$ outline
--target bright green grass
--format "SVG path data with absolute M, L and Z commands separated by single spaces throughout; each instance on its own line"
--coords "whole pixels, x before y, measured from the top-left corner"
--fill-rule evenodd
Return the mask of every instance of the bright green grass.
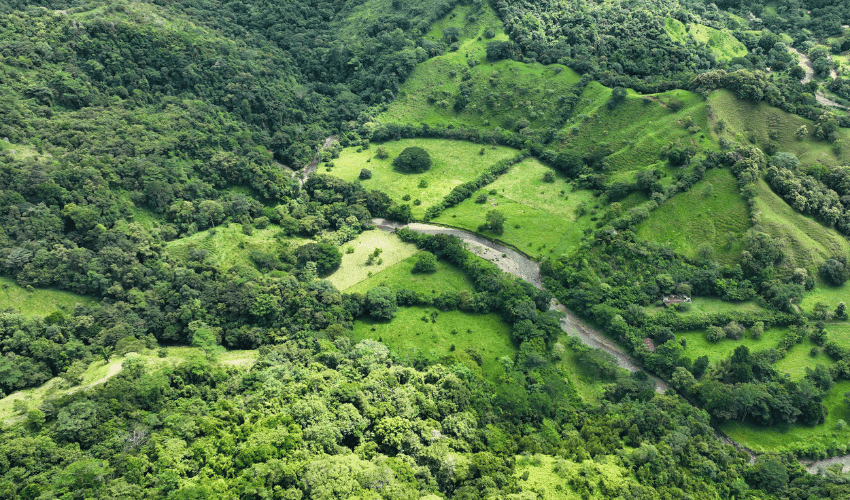
M 800 307 L 804 312 L 809 313 L 813 311 L 814 306 L 820 302 L 828 305 L 830 309 L 834 311 L 839 302 L 850 303 L 850 282 L 844 284 L 843 286 L 837 287 L 825 283 L 819 278 L 817 284 L 813 290 L 807 292 L 800 303 Z
M 378 229 L 363 232 L 355 239 L 342 246 L 342 262 L 339 269 L 326 278 L 339 290 L 345 290 L 407 259 L 418 252 L 417 247 L 410 243 L 404 243 L 395 235 Z M 366 265 L 367 261 L 376 248 L 381 248 L 381 252 L 371 265 Z M 353 249 L 354 253 L 346 253 L 349 248 Z M 378 262 L 379 258 L 382 262 Z
M 357 179 L 362 168 L 369 169 L 374 176 L 370 179 L 361 181 L 364 188 L 382 191 L 399 203 L 411 203 L 414 218 L 422 218 L 427 208 L 441 201 L 456 186 L 473 179 L 479 174 L 500 160 L 515 156 L 518 151 L 505 147 L 485 147 L 483 155 L 479 154 L 483 145 L 468 142 L 439 139 L 404 139 L 381 144 L 389 154 L 388 158 L 380 159 L 375 156 L 376 144 L 364 151 L 359 152 L 354 148 L 346 148 L 335 162 L 331 174 L 348 181 Z M 431 155 L 432 165 L 428 171 L 417 174 L 398 172 L 392 165 L 392 160 L 404 149 L 413 146 L 420 146 Z M 424 180 L 428 186 L 420 189 L 419 184 Z M 403 201 L 404 195 L 410 195 L 410 201 Z M 413 205 L 416 199 L 421 200 L 421 205 Z
M 14 412 L 14 402 L 20 400 L 26 401 L 29 409 L 38 408 L 47 396 L 60 396 L 87 389 L 102 383 L 119 373 L 126 358 L 133 357 L 139 357 L 144 360 L 149 371 L 159 369 L 168 366 L 174 366 L 193 356 L 203 356 L 203 352 L 200 348 L 186 347 L 166 347 L 167 354 L 166 358 L 160 358 L 155 350 L 146 350 L 140 353 L 130 353 L 122 357 L 115 356 L 107 363 L 100 359 L 93 360 L 84 373 L 80 385 L 69 387 L 66 381 L 60 377 L 56 377 L 37 387 L 18 391 L 0 399 L 0 424 L 6 425 L 21 421 L 25 416 Z M 240 367 L 248 367 L 258 358 L 258 350 L 234 350 L 224 352 L 218 357 L 218 361 L 223 364 Z
M 730 90 L 719 90 L 712 93 L 708 100 L 715 124 L 723 119 L 725 128 L 721 135 L 741 143 L 753 143 L 764 149 L 770 141 L 769 132 L 774 131 L 780 151 L 794 153 L 804 165 L 821 164 L 832 166 L 850 163 L 850 148 L 844 148 L 840 156 L 836 156 L 830 143 L 826 141 L 816 139 L 814 135 L 815 128 L 812 121 L 770 106 L 765 103 L 754 104 L 748 101 L 737 99 Z M 809 135 L 800 140 L 795 138 L 796 131 L 804 125 L 808 128 Z M 839 129 L 840 138 L 846 143 L 850 142 L 850 132 L 846 129 Z
M 749 329 L 739 341 L 726 338 L 721 340 L 716 343 L 712 343 L 706 340 L 705 330 L 701 330 L 676 333 L 677 338 L 684 338 L 688 342 L 683 355 L 693 361 L 705 354 L 712 363 L 716 363 L 731 356 L 736 348 L 742 345 L 746 346 L 752 351 L 764 350 L 776 347 L 785 330 L 780 328 L 771 328 L 766 330 L 760 340 L 752 339 Z
M 750 227 L 749 211 L 746 203 L 741 196 L 735 177 L 727 169 L 712 169 L 706 172 L 705 178 L 686 192 L 678 195 L 667 201 L 638 226 L 637 231 L 638 236 L 658 243 L 670 245 L 675 251 L 691 258 L 696 257 L 699 248 L 706 245 L 713 249 L 716 260 L 725 263 L 731 263 L 740 258 L 744 241 L 743 235 Z
M 591 82 L 584 91 L 570 119 L 558 137 L 557 146 L 561 150 L 590 151 L 607 146 L 611 154 L 606 158 L 607 170 L 613 173 L 642 170 L 652 166 L 660 166 L 666 164 L 661 152 L 672 143 L 700 151 L 717 149 L 710 136 L 705 102 L 700 96 L 683 90 L 676 90 L 658 94 L 641 96 L 629 91 L 628 96 L 611 110 L 607 104 L 611 96 L 611 90 L 595 82 Z M 675 108 L 677 102 L 681 106 L 676 112 L 672 111 L 671 106 Z M 693 126 L 694 132 L 688 131 Z
M 757 184 L 756 210 L 760 212 L 762 225 L 768 233 L 777 238 L 785 240 L 789 256 L 796 267 L 808 268 L 810 272 L 816 272 L 817 267 L 825 260 L 836 255 L 848 255 L 850 251 L 850 242 L 834 230 L 826 227 L 811 217 L 803 215 L 796 211 L 773 192 L 764 180 L 759 180 Z
M 694 317 L 708 316 L 720 313 L 733 312 L 760 312 L 764 310 L 756 301 L 732 302 L 728 302 L 718 298 L 706 297 L 693 297 L 690 310 L 686 312 L 674 312 L 661 306 L 649 306 L 645 308 L 649 314 L 676 314 L 677 316 Z
M 231 223 L 167 243 L 166 250 L 171 255 L 184 260 L 188 258 L 191 249 L 202 249 L 208 252 L 206 261 L 223 272 L 235 266 L 251 269 L 255 267 L 250 258 L 250 252 L 254 250 L 269 253 L 276 253 L 283 244 L 295 248 L 310 241 L 305 239 L 293 237 L 279 238 L 281 228 L 273 224 L 264 229 L 255 229 L 252 235 L 244 235 L 240 224 Z
M 780 424 L 769 429 L 754 425 L 731 422 L 721 425 L 721 429 L 732 438 L 758 452 L 782 451 L 786 449 L 794 449 L 805 448 L 809 445 L 816 445 L 829 446 L 850 442 L 850 427 L 845 427 L 842 431 L 835 428 L 839 420 L 850 421 L 850 409 L 843 402 L 844 393 L 850 391 L 850 381 L 841 381 L 832 388 L 824 400 L 828 413 L 824 424 L 814 427 L 799 425 Z
M 588 374 L 587 371 L 582 369 L 576 358 L 576 353 L 567 346 L 564 355 L 561 360 L 557 364 L 558 368 L 563 374 L 567 376 L 584 402 L 595 406 L 601 399 L 603 395 L 604 389 L 608 384 L 608 382 L 600 380 Z M 565 346 L 570 345 L 568 334 L 564 334 L 559 337 L 558 342 Z
M 416 254 L 385 269 L 346 289 L 347 293 L 364 293 L 377 286 L 386 286 L 394 290 L 405 289 L 428 295 L 435 292 L 448 291 L 474 291 L 472 284 L 461 270 L 441 260 L 437 262 L 437 270 L 433 273 L 412 273 L 413 268 L 418 259 Z
M 628 469 L 620 465 L 620 459 L 613 457 L 603 457 L 597 461 L 590 459 L 579 463 L 561 458 L 538 454 L 531 456 L 522 455 L 516 457 L 515 476 L 519 478 L 518 482 L 525 491 L 534 492 L 536 498 L 547 500 L 576 500 L 580 499 L 597 500 L 606 500 L 612 498 L 606 491 L 629 490 L 627 483 L 637 487 L 637 482 Z M 574 491 L 570 485 L 570 479 L 585 476 L 593 483 L 600 486 L 590 492 L 580 494 Z
M 399 308 L 394 319 L 390 321 L 376 321 L 370 318 L 358 320 L 354 324 L 353 334 L 356 339 L 372 339 L 380 341 L 402 356 L 408 355 L 412 357 L 420 353 L 430 360 L 437 361 L 446 356 L 453 355 L 459 360 L 470 360 L 464 350 L 469 347 L 476 349 L 483 359 L 482 370 L 484 376 L 495 382 L 504 374 L 504 369 L 497 360 L 503 356 L 512 357 L 516 351 L 509 338 L 510 326 L 494 313 L 477 315 L 464 313 L 459 311 L 439 312 L 435 322 L 421 320 L 422 316 L 429 318 L 438 309 L 422 307 Z M 455 345 L 455 351 L 451 350 L 451 345 Z
M 447 26 L 458 27 L 461 31 L 460 49 L 432 58 L 418 65 L 401 88 L 398 97 L 385 112 L 378 116 L 377 121 L 385 122 L 427 123 L 431 125 L 515 128 L 518 119 L 527 119 L 533 128 L 542 128 L 550 125 L 555 119 L 559 110 L 558 97 L 567 92 L 581 78 L 578 74 L 563 65 L 526 64 L 510 60 L 491 62 L 486 59 L 486 43 L 497 40 L 507 40 L 500 22 L 489 5 L 485 3 L 474 24 L 467 21 L 471 6 L 459 6 L 453 11 L 454 17 L 447 17 L 435 24 L 426 38 L 439 39 Z M 453 110 L 454 103 L 463 83 L 471 86 L 468 105 L 458 113 Z M 487 28 L 493 29 L 497 36 L 489 40 L 482 37 Z M 467 71 L 469 76 L 467 82 L 462 81 Z M 472 68 L 469 64 L 470 60 L 476 63 Z
M 57 310 L 72 311 L 76 304 L 86 305 L 95 302 L 95 299 L 69 292 L 51 289 L 35 289 L 31 292 L 15 283 L 11 278 L 0 277 L 0 309 L 12 308 L 23 314 L 35 316 L 46 316 Z
M 495 235 L 485 230 L 486 235 L 500 239 L 531 255 L 538 256 L 560 255 L 576 247 L 582 238 L 584 229 L 592 227 L 591 213 L 577 219 L 575 212 L 578 206 L 583 203 L 592 211 L 596 201 L 591 192 L 583 190 L 573 191 L 571 186 L 561 174 L 555 173 L 555 183 L 543 183 L 543 174 L 553 170 L 535 159 L 529 158 L 515 166 L 507 173 L 493 183 L 474 193 L 472 197 L 449 209 L 434 220 L 438 222 L 474 231 L 485 222 L 486 211 L 499 209 L 506 217 L 503 235 Z M 489 195 L 486 203 L 480 204 L 475 201 L 480 193 L 489 193 L 493 190 L 497 191 L 495 195 Z
M 790 348 L 785 357 L 774 364 L 774 368 L 781 374 L 789 374 L 792 380 L 797 380 L 801 379 L 805 376 L 807 367 L 814 370 L 816 365 L 831 366 L 834 362 L 830 357 L 822 352 L 822 349 L 818 348 L 819 352 L 814 358 L 810 353 L 812 348 L 819 347 L 807 337 L 800 343 Z
M 843 321 L 841 322 L 836 321 L 828 323 L 826 328 L 828 333 L 829 340 L 834 340 L 845 346 L 850 345 L 850 322 Z
M 730 33 L 699 24 L 690 24 L 689 29 L 682 22 L 668 17 L 665 21 L 665 30 L 673 40 L 683 43 L 689 37 L 698 42 L 707 45 L 718 60 L 729 60 L 735 57 L 742 57 L 747 54 L 747 50 L 743 43 L 738 40 Z

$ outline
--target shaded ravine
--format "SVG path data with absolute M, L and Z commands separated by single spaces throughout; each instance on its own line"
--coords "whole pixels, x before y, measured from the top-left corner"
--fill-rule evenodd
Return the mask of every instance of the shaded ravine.
M 543 288 L 539 265 L 521 253 L 511 248 L 465 230 L 420 223 L 412 223 L 405 225 L 381 219 L 374 219 L 373 223 L 382 230 L 393 231 L 402 227 L 424 234 L 445 234 L 455 236 L 467 243 L 469 250 L 480 257 L 493 263 L 502 271 L 514 275 L 538 288 Z M 645 371 L 654 384 L 656 392 L 662 394 L 668 389 L 668 385 L 658 377 L 644 370 L 637 361 L 597 330 L 577 317 L 556 299 L 552 299 L 550 309 L 563 313 L 560 323 L 562 330 L 571 336 L 577 337 L 586 345 L 593 348 L 598 348 L 612 355 L 619 366 L 631 372 Z
M 303 185 L 309 177 L 311 175 L 315 172 L 321 159 L 321 152 L 331 146 L 333 142 L 338 140 L 338 136 L 334 135 L 326 137 L 322 145 L 318 147 L 314 158 L 300 173 L 293 173 L 297 177 L 300 185 Z
M 791 53 L 796 54 L 800 59 L 800 65 L 805 69 L 805 75 L 801 82 L 804 85 L 810 82 L 814 76 L 814 70 L 810 60 L 807 55 L 789 46 L 788 49 Z M 815 96 L 817 102 L 824 106 L 833 107 L 841 109 L 847 109 L 846 107 L 826 97 L 822 91 L 819 89 Z M 834 79 L 838 77 L 835 69 L 830 69 L 830 77 Z

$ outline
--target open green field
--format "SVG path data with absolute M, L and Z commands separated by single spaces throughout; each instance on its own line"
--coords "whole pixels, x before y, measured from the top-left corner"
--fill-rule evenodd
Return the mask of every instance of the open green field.
M 806 313 L 811 313 L 817 303 L 823 303 L 828 305 L 830 310 L 834 311 L 835 307 L 841 302 L 850 305 L 850 282 L 845 283 L 843 286 L 838 287 L 830 285 L 818 279 L 815 288 L 807 292 L 799 304 L 801 310 Z
M 764 180 L 758 180 L 755 209 L 760 212 L 762 225 L 771 236 L 785 240 L 789 256 L 796 267 L 806 268 L 811 273 L 815 273 L 819 265 L 827 259 L 837 255 L 850 255 L 850 242 L 836 231 L 825 226 L 813 218 L 799 213 L 773 192 Z
M 470 180 L 500 160 L 513 157 L 518 152 L 510 148 L 498 146 L 494 147 L 460 141 L 422 138 L 387 142 L 380 145 L 386 149 L 389 155 L 385 160 L 375 157 L 375 145 L 366 150 L 358 152 L 356 148 L 346 148 L 335 162 L 331 174 L 347 181 L 357 180 L 362 168 L 369 169 L 374 176 L 370 179 L 361 181 L 365 188 L 383 191 L 398 203 L 410 203 L 414 217 L 421 219 L 429 206 L 439 202 L 456 186 Z M 392 164 L 393 159 L 406 148 L 413 146 L 422 147 L 431 155 L 432 167 L 423 173 L 403 173 L 396 170 Z M 405 195 L 410 195 L 410 201 L 402 200 Z M 428 187 L 418 187 L 423 180 Z M 422 203 L 418 206 L 413 202 L 418 199 Z M 483 146 L 484 154 L 479 154 Z
M 472 284 L 462 271 L 448 263 L 438 260 L 436 273 L 412 273 L 413 268 L 418 259 L 418 253 L 391 266 L 344 290 L 348 293 L 364 293 L 377 286 L 386 286 L 394 290 L 405 289 L 428 295 L 442 291 L 474 291 Z
M 310 241 L 306 239 L 295 237 L 282 237 L 282 231 L 279 226 L 271 224 L 264 229 L 254 229 L 253 234 L 249 236 L 243 233 L 241 224 L 233 223 L 224 225 L 166 243 L 166 251 L 171 255 L 182 260 L 188 259 L 191 250 L 207 250 L 206 262 L 223 271 L 228 270 L 235 266 L 251 269 L 256 268 L 250 258 L 250 251 L 258 251 L 268 253 L 277 253 L 285 244 L 293 249 Z
M 36 289 L 30 291 L 16 284 L 14 280 L 4 277 L 0 277 L 0 310 L 12 308 L 23 314 L 35 316 L 46 316 L 57 310 L 71 311 L 76 304 L 89 304 L 95 302 L 93 298 L 76 294 L 69 292 L 51 289 Z
M 606 500 L 614 497 L 609 492 L 630 490 L 628 485 L 637 486 L 638 482 L 630 473 L 630 469 L 621 465 L 621 457 L 604 456 L 577 462 L 547 455 L 538 454 L 516 456 L 515 476 L 519 478 L 518 482 L 525 491 L 534 492 L 534 498 L 545 500 L 575 500 L 579 499 L 596 500 Z M 574 490 L 571 485 L 579 477 L 599 486 L 590 490 L 584 489 L 581 493 Z
M 850 345 L 850 322 L 845 321 L 832 322 L 826 323 L 826 329 L 828 333 L 828 337 L 830 340 L 834 340 L 845 346 Z
M 474 349 L 480 354 L 483 361 L 481 368 L 485 377 L 494 382 L 505 373 L 497 359 L 503 356 L 513 357 L 515 350 L 509 338 L 509 325 L 503 321 L 499 315 L 494 313 L 477 315 L 454 311 L 443 312 L 429 307 L 399 308 L 394 319 L 387 321 L 377 321 L 370 318 L 356 320 L 352 333 L 355 339 L 371 339 L 378 340 L 400 355 L 413 358 L 421 354 L 427 359 L 434 361 L 452 355 L 461 360 L 469 358 L 465 351 L 468 347 Z M 430 317 L 433 312 L 438 312 L 435 323 L 431 323 Z
M 835 384 L 824 400 L 828 413 L 825 423 L 814 427 L 799 425 L 778 425 L 771 428 L 770 432 L 766 432 L 765 428 L 749 424 L 730 422 L 721 425 L 721 429 L 732 438 L 758 452 L 764 452 L 781 451 L 785 449 L 798 449 L 807 447 L 828 446 L 850 443 L 850 426 L 846 426 L 840 430 L 836 427 L 840 419 L 850 423 L 850 408 L 843 404 L 844 392 L 850 392 L 850 381 L 842 381 Z
M 649 314 L 674 314 L 678 316 L 691 317 L 699 317 L 713 315 L 719 313 L 734 311 L 747 312 L 760 312 L 765 309 L 755 301 L 732 302 L 724 301 L 722 299 L 711 297 L 693 297 L 690 310 L 686 312 L 675 312 L 660 305 L 647 306 L 645 309 Z
M 376 117 L 381 122 L 427 123 L 431 125 L 462 125 L 487 128 L 498 127 L 513 130 L 520 119 L 528 120 L 531 128 L 542 128 L 551 125 L 559 111 L 558 98 L 580 80 L 580 76 L 566 66 L 556 65 L 525 64 L 511 59 L 494 62 L 486 60 L 486 44 L 492 41 L 508 40 L 501 23 L 486 1 L 478 12 L 473 6 L 460 5 L 452 13 L 435 24 L 425 38 L 441 39 L 446 28 L 455 27 L 460 30 L 459 49 L 430 59 L 418 65 L 402 86 L 396 99 L 385 112 Z M 470 88 L 467 105 L 455 112 L 454 105 L 463 85 Z M 490 28 L 495 36 L 488 40 L 483 34 Z M 472 13 L 476 21 L 469 22 Z
M 565 177 L 532 157 L 516 165 L 507 173 L 491 184 L 476 192 L 470 198 L 443 212 L 435 221 L 441 223 L 474 231 L 485 222 L 486 211 L 499 209 L 506 217 L 503 235 L 495 235 L 485 230 L 484 235 L 497 238 L 510 244 L 531 255 L 538 256 L 560 255 L 577 246 L 585 229 L 593 226 L 594 212 L 604 210 L 596 207 L 597 201 L 590 191 L 581 190 L 573 191 L 572 186 Z M 555 172 L 555 182 L 547 183 L 542 180 L 545 172 Z M 583 203 L 589 211 L 585 216 L 577 217 L 576 210 Z M 476 199 L 481 192 L 489 195 L 486 203 L 477 203 Z M 488 194 L 495 190 L 496 195 Z
M 402 242 L 397 236 L 391 233 L 376 229 L 361 233 L 358 237 L 342 246 L 342 262 L 339 268 L 332 274 L 326 278 L 339 290 L 346 290 L 399 263 L 419 252 L 414 244 Z M 375 258 L 372 264 L 367 264 L 368 259 L 375 249 L 381 249 L 379 256 Z M 348 253 L 348 249 L 353 249 L 353 253 Z
M 687 340 L 684 356 L 694 360 L 704 355 L 714 364 L 731 356 L 734 351 L 738 346 L 745 345 L 752 351 L 763 350 L 776 347 L 785 330 L 780 328 L 766 329 L 760 341 L 752 338 L 749 329 L 739 341 L 725 338 L 713 344 L 707 340 L 705 329 L 686 332 L 676 332 L 677 339 L 683 338 Z
M 771 328 L 766 330 L 760 340 L 753 339 L 749 331 L 739 340 L 723 339 L 716 343 L 712 343 L 706 340 L 705 330 L 677 333 L 677 338 L 685 338 L 687 342 L 684 355 L 693 360 L 704 355 L 714 364 L 731 356 L 737 347 L 743 345 L 754 351 L 776 348 L 781 338 L 789 330 L 786 328 Z M 817 347 L 810 339 L 806 338 L 801 342 L 790 348 L 784 358 L 776 362 L 774 366 L 780 374 L 787 374 L 794 380 L 800 380 L 806 373 L 806 368 L 814 369 L 816 365 L 828 366 L 834 363 L 827 355 L 822 352 L 813 357 L 810 352 L 813 347 Z
M 558 137 L 558 148 L 563 150 L 588 151 L 604 151 L 610 154 L 606 158 L 606 170 L 614 174 L 642 170 L 651 166 L 664 167 L 667 163 L 661 152 L 673 143 L 700 151 L 717 149 L 710 136 L 705 101 L 698 95 L 682 90 L 678 90 L 643 96 L 630 90 L 624 100 L 611 109 L 607 104 L 611 100 L 612 90 L 592 81 L 585 89 L 571 117 Z
M 714 55 L 719 60 L 729 60 L 736 57 L 744 57 L 747 53 L 746 46 L 727 31 L 723 31 L 699 24 L 692 24 L 686 25 L 676 19 L 668 18 L 665 21 L 665 30 L 674 41 L 685 43 L 686 39 L 690 38 L 697 42 L 707 45 Z
M 814 135 L 815 127 L 812 121 L 770 106 L 765 103 L 754 104 L 748 101 L 737 99 L 730 90 L 717 90 L 709 96 L 708 101 L 715 124 L 722 120 L 725 125 L 720 135 L 742 143 L 753 143 L 764 150 L 771 140 L 769 134 L 773 133 L 778 146 L 778 151 L 794 153 L 804 165 L 820 164 L 831 166 L 850 163 L 850 148 L 844 148 L 840 155 L 836 155 L 831 143 L 817 139 Z M 850 140 L 850 130 L 839 128 L 838 133 L 845 144 Z M 795 133 L 804 124 L 810 134 L 800 139 L 795 138 Z
M 638 225 L 637 232 L 638 236 L 657 243 L 670 245 L 675 251 L 690 258 L 696 257 L 698 250 L 703 246 L 708 246 L 713 250 L 715 258 L 722 263 L 732 263 L 739 259 L 743 248 L 744 234 L 750 227 L 749 209 L 740 194 L 736 180 L 730 171 L 723 169 L 712 169 L 706 172 L 705 178 L 686 192 L 680 194 L 667 201 L 651 214 L 645 221 Z

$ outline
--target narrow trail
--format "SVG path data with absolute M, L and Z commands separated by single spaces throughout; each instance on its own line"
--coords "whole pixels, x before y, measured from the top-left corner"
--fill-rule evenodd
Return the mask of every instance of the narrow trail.
M 330 147 L 334 142 L 338 140 L 338 136 L 334 135 L 326 137 L 322 145 L 318 148 L 314 159 L 303 169 L 298 178 L 301 187 L 306 181 L 316 170 L 321 159 L 321 152 Z
M 502 271 L 514 275 L 538 288 L 543 288 L 539 265 L 524 255 L 511 248 L 464 230 L 420 223 L 400 224 L 381 219 L 373 219 L 378 228 L 388 231 L 394 231 L 399 228 L 404 227 L 423 234 L 446 234 L 458 237 L 468 245 L 468 249 L 480 257 L 493 263 Z M 599 348 L 612 355 L 619 366 L 631 372 L 645 371 L 637 361 L 597 330 L 577 317 L 556 299 L 552 299 L 550 309 L 563 313 L 560 323 L 562 330 L 571 336 L 577 337 L 586 345 L 593 348 Z M 653 382 L 657 393 L 662 394 L 668 389 L 668 385 L 661 379 L 647 372 L 647 374 Z

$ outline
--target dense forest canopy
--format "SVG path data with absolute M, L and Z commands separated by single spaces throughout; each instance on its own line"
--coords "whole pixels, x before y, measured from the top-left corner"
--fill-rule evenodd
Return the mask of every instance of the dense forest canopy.
M 828 320 L 847 321 L 845 302 L 804 312 L 800 301 L 822 283 L 841 288 L 850 274 L 845 238 L 850 232 L 845 99 L 850 99 L 841 64 L 850 2 L 649 0 L 583 1 L 471 0 L 0 1 L 0 269 L 2 292 L 87 298 L 43 316 L 10 302 L 0 314 L 0 496 L 7 498 L 561 498 L 842 498 L 850 495 L 846 474 L 809 475 L 798 460 L 848 452 L 846 442 L 802 443 L 753 455 L 718 438 L 717 426 L 730 422 L 765 427 L 825 425 L 835 389 L 850 380 L 850 348 Z M 473 224 L 480 239 L 497 239 L 529 254 L 536 246 L 543 285 L 508 274 L 474 254 L 453 235 L 398 229 L 392 238 L 413 260 L 402 287 L 364 270 L 369 291 L 338 288 L 329 279 L 347 272 L 381 217 L 384 230 L 410 222 L 415 214 Z M 707 245 L 691 255 L 639 236 L 642 223 L 698 188 L 709 199 L 718 172 L 725 173 L 745 216 L 724 247 Z M 489 111 L 520 95 L 505 114 L 534 107 L 529 95 L 545 95 L 552 111 L 477 126 L 380 119 L 431 62 L 444 71 L 431 90 L 445 86 L 446 101 L 427 104 L 458 117 L 481 111 L 475 96 L 488 92 Z M 418 336 L 392 320 L 421 307 L 423 326 L 441 324 L 440 312 L 503 325 L 507 355 L 490 356 L 484 345 L 460 344 L 478 326 L 451 326 L 446 352 L 435 358 L 356 332 L 390 325 Z M 557 193 L 541 205 L 587 197 L 562 215 L 583 228 L 563 253 L 534 241 L 509 240 L 522 225 L 502 192 L 538 182 Z M 834 237 L 810 252 L 777 232 L 762 204 L 766 191 Z M 642 368 L 628 374 L 606 350 L 591 349 L 567 332 L 553 298 L 602 328 Z M 776 349 L 738 346 L 723 357 L 691 356 L 682 333 L 703 330 L 711 343 L 760 335 L 782 328 Z M 771 106 L 768 124 L 740 130 L 705 103 L 728 90 L 739 107 Z M 563 94 L 522 84 L 504 93 L 499 79 L 541 70 L 575 77 Z M 670 296 L 707 297 L 732 306 L 706 315 L 689 314 L 684 303 L 662 313 L 646 312 Z M 641 136 L 619 141 L 616 129 L 643 119 L 641 113 L 655 113 L 658 136 L 676 131 L 645 151 Z M 819 361 L 792 380 L 776 366 L 808 343 Z M 805 83 L 791 47 L 811 58 L 815 79 Z M 542 178 L 498 185 L 526 167 L 544 169 Z M 381 265 L 393 250 L 370 246 L 365 266 Z M 443 191 L 435 200 L 394 194 L 396 188 Z M 431 140 L 389 155 L 389 140 Z M 462 140 L 482 164 L 455 158 Z M 808 160 L 804 148 L 816 149 L 824 164 Z M 494 69 L 478 87 L 473 72 Z M 355 151 L 370 156 L 354 166 L 348 156 Z M 647 372 L 670 384 L 664 395 Z M 477 220 L 463 221 L 473 199 Z

